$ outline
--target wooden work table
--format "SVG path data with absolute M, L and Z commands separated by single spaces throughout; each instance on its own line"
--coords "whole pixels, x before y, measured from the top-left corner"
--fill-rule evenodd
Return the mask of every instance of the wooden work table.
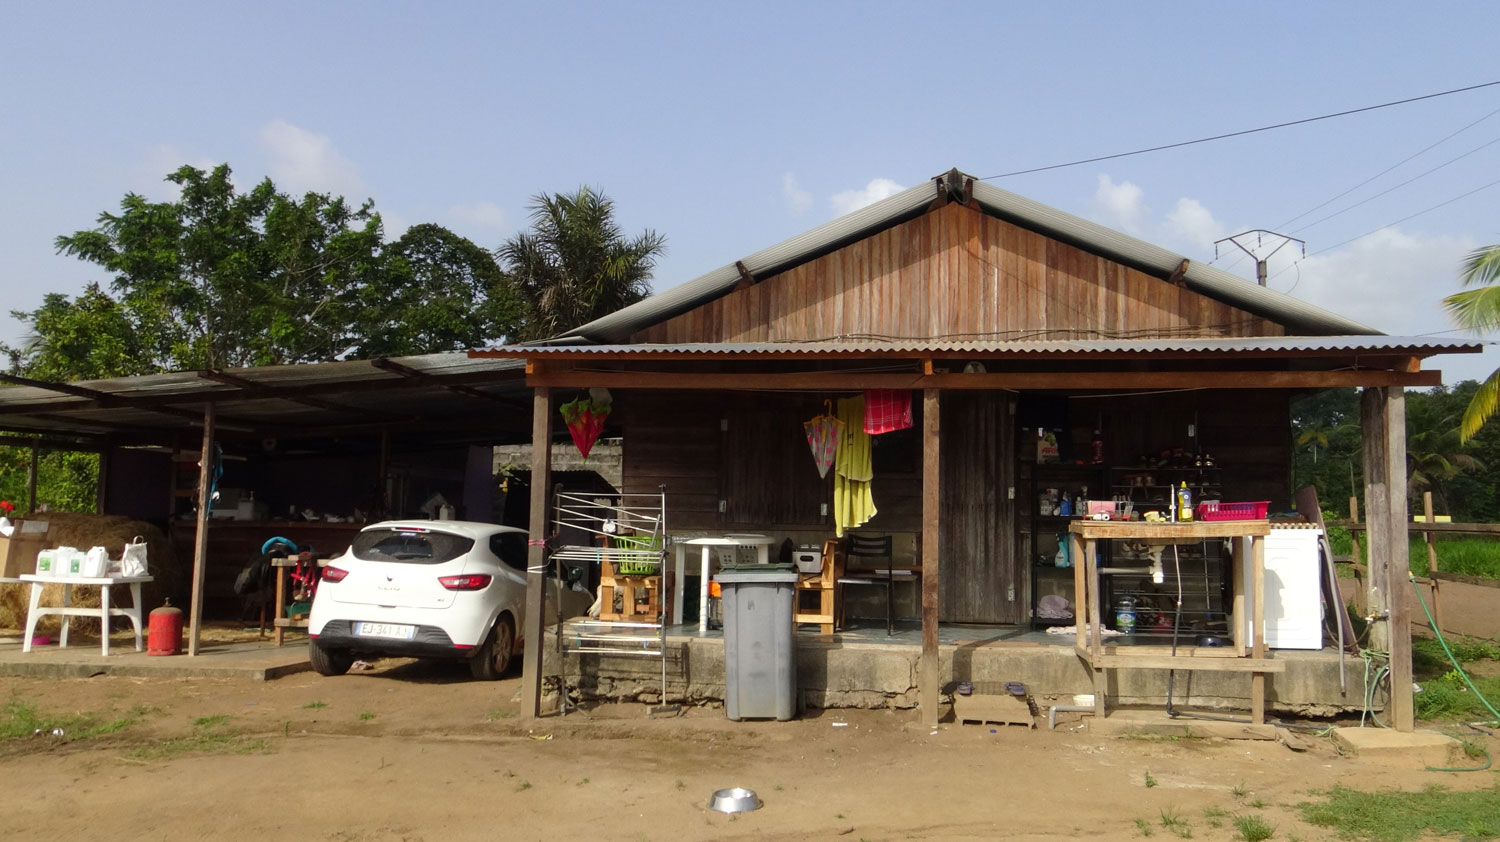
M 1104 717 L 1106 710 L 1107 669 L 1172 669 L 1250 672 L 1251 676 L 1251 721 L 1257 724 L 1264 722 L 1265 674 L 1284 671 L 1284 663 L 1266 657 L 1264 610 L 1264 541 L 1258 540 L 1270 534 L 1270 524 L 1265 520 L 1176 523 L 1154 523 L 1130 521 L 1076 521 L 1069 525 L 1071 556 L 1074 560 L 1076 637 L 1075 652 L 1093 671 L 1095 716 Z M 1234 611 L 1233 649 L 1180 647 L 1174 656 L 1166 646 L 1116 646 L 1106 651 L 1102 633 L 1101 585 L 1097 554 L 1099 540 L 1125 539 L 1161 545 L 1194 543 L 1210 538 L 1230 539 L 1233 551 Z

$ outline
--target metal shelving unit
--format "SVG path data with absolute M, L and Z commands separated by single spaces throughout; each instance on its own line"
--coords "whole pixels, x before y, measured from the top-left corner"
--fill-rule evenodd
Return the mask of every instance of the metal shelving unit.
M 562 588 L 564 565 L 591 564 L 600 565 L 599 615 L 565 622 L 559 614 L 557 639 L 562 686 L 560 696 L 563 713 L 567 711 L 566 655 L 570 653 L 656 658 L 661 661 L 661 707 L 667 707 L 666 594 L 666 488 L 654 493 L 620 493 L 609 495 L 556 491 L 553 523 L 556 533 L 568 542 L 554 548 L 549 559 L 555 566 L 557 587 Z M 623 604 L 617 612 L 612 604 L 618 596 Z M 642 592 L 647 597 L 643 607 L 638 599 Z

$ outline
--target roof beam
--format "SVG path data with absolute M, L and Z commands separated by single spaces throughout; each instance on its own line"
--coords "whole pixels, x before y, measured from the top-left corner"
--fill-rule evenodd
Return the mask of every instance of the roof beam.
M 283 399 L 310 407 L 355 415 L 373 415 L 395 420 L 421 420 L 414 416 L 377 409 L 352 406 L 309 395 L 295 394 L 287 395 L 279 394 L 277 389 L 261 385 L 249 380 L 217 370 L 198 371 L 199 377 L 223 384 L 237 387 L 255 398 L 276 399 Z
M 442 379 L 385 358 L 378 358 L 370 361 L 372 365 L 382 370 L 391 372 L 418 383 L 437 386 L 451 392 L 469 397 L 503 404 L 519 409 L 530 409 L 523 402 L 487 393 L 470 386 L 446 382 Z
M 1441 373 L 1437 370 L 1411 373 L 1376 370 L 1298 371 L 1137 371 L 1009 372 L 982 374 L 863 373 L 811 372 L 783 373 L 734 373 L 570 372 L 537 373 L 526 377 L 531 387 L 645 389 L 835 391 L 876 389 L 1037 390 L 1208 389 L 1286 389 L 1361 386 L 1406 386 L 1425 387 L 1441 385 Z

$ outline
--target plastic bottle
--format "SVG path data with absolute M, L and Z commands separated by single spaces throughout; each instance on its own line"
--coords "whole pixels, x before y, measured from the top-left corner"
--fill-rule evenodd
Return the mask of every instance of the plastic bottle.
M 1092 448 L 1093 464 L 1102 464 L 1104 460 L 1103 457 L 1103 444 L 1101 430 L 1096 428 L 1093 433 Z
M 1193 509 L 1192 492 L 1187 486 L 1184 480 L 1176 491 L 1177 499 L 1177 506 L 1178 520 L 1182 522 L 1191 522 L 1193 519 Z

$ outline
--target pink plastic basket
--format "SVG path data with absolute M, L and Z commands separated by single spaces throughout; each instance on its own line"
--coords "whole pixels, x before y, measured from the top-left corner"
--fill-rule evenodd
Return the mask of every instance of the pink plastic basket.
M 1198 507 L 1196 513 L 1197 518 L 1204 521 L 1260 520 L 1266 518 L 1270 501 L 1242 502 L 1224 502 L 1204 501 Z

